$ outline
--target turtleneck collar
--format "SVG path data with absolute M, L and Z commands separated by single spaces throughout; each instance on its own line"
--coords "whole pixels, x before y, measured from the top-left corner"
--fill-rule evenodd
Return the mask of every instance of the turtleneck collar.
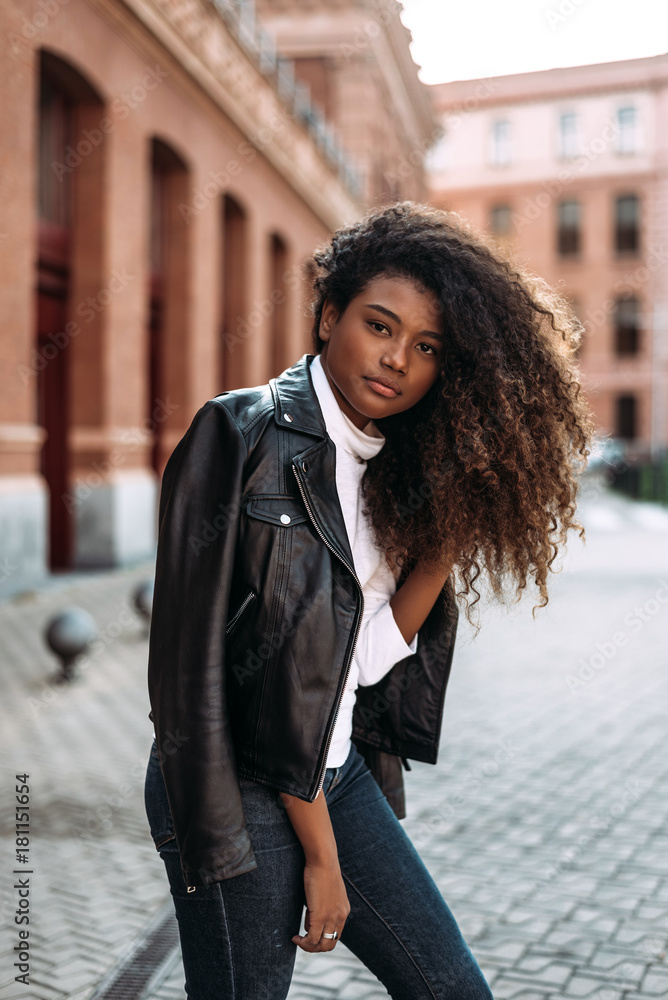
M 310 371 L 314 387 L 323 415 L 328 433 L 338 448 L 342 448 L 358 462 L 362 462 L 376 455 L 384 445 L 385 438 L 371 419 L 363 429 L 359 429 L 341 409 L 322 365 L 320 355 L 316 355 L 310 365 Z

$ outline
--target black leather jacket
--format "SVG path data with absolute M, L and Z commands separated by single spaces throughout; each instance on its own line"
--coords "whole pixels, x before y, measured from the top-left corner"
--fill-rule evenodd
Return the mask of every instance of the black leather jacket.
M 258 867 L 245 824 L 238 775 L 312 802 L 321 786 L 331 735 L 362 618 L 363 601 L 336 488 L 334 443 L 328 436 L 308 367 L 313 355 L 306 355 L 267 385 L 225 392 L 203 404 L 168 460 L 162 480 L 154 597 L 149 643 L 149 693 L 159 755 L 186 883 L 190 886 L 214 883 Z M 398 816 L 404 816 L 401 758 L 436 763 L 445 693 L 452 657 L 458 616 L 451 587 L 447 583 L 420 631 L 417 652 L 396 663 L 376 685 L 358 688 L 352 735 Z

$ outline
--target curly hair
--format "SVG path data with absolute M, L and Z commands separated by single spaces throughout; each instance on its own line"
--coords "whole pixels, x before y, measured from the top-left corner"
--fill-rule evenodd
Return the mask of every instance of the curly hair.
M 458 595 L 466 600 L 467 617 L 480 598 L 475 582 L 485 573 L 497 598 L 513 583 L 518 600 L 531 577 L 538 589 L 538 608 L 548 603 L 547 576 L 569 529 L 585 530 L 576 519 L 577 474 L 586 464 L 593 427 L 590 412 L 581 392 L 575 355 L 583 329 L 563 297 L 536 276 L 530 274 L 457 215 L 415 202 L 402 202 L 369 212 L 363 219 L 340 229 L 307 261 L 306 270 L 312 289 L 312 339 L 316 354 L 324 349 L 318 328 L 326 299 L 341 313 L 375 276 L 406 277 L 435 294 L 442 312 L 445 340 L 439 375 L 427 394 L 411 409 L 375 421 L 387 443 L 368 464 L 362 483 L 364 504 L 377 543 L 403 577 L 418 561 L 453 569 Z

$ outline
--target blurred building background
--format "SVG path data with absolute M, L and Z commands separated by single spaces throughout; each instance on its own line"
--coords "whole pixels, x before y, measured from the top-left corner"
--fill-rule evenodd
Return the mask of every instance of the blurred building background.
M 586 387 L 602 434 L 614 437 L 625 447 L 627 458 L 658 457 L 668 444 L 668 104 L 668 55 L 431 86 L 434 105 L 440 116 L 444 134 L 429 155 L 431 198 L 441 207 L 458 212 L 512 250 L 531 270 L 563 290 L 586 329 L 579 357 Z
M 668 440 L 668 291 L 668 56 L 438 85 L 421 84 L 397 0 L 7 0 L 0 9 L 6 57 L 0 61 L 3 211 L 0 223 L 0 351 L 4 391 L 0 400 L 0 595 L 20 591 L 61 570 L 131 564 L 154 555 L 159 484 L 165 462 L 202 402 L 224 389 L 263 383 L 311 348 L 302 263 L 333 229 L 373 206 L 404 199 L 428 200 L 459 213 L 509 247 L 534 271 L 563 289 L 586 327 L 580 360 L 601 433 L 619 439 L 630 458 L 660 457 Z
M 0 315 L 4 390 L 0 404 L 0 594 L 30 586 L 54 569 L 127 564 L 153 555 L 159 481 L 166 460 L 204 400 L 227 388 L 263 383 L 311 348 L 301 266 L 316 244 L 374 203 L 427 196 L 422 161 L 437 126 L 426 86 L 420 83 L 396 0 L 259 3 L 219 0 L 10 0 L 0 8 L 0 22 L 7 49 L 0 68 L 2 92 L 0 143 L 4 193 L 0 240 Z

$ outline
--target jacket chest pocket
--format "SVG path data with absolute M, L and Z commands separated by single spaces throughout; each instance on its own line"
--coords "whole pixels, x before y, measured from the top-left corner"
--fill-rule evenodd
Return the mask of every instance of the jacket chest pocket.
M 287 529 L 308 519 L 307 515 L 299 498 L 287 495 L 271 494 L 264 494 L 247 498 L 246 511 L 248 516 L 274 525 L 280 528 Z
M 299 497 L 277 494 L 259 494 L 246 498 L 243 552 L 244 564 L 244 575 L 248 585 L 261 595 L 261 603 L 259 624 L 260 630 L 270 643 L 283 615 L 291 578 L 299 574 L 299 567 L 310 542 L 310 521 Z

